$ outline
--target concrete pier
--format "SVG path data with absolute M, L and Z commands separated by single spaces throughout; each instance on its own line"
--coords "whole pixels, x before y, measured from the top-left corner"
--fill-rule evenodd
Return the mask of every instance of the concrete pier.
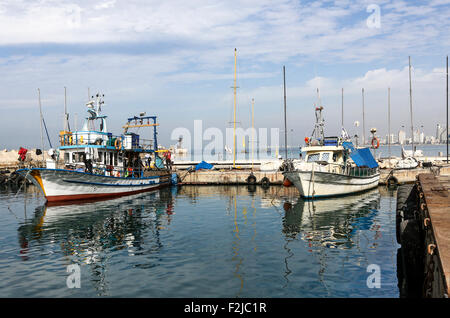
M 178 170 L 176 171 L 180 179 L 182 184 L 194 185 L 209 184 L 213 185 L 240 184 L 248 184 L 247 179 L 252 172 L 250 169 L 214 169 L 212 170 L 202 170 L 196 171 Z M 435 166 L 428 168 L 400 169 L 380 169 L 380 184 L 385 185 L 390 183 L 395 184 L 414 183 L 419 174 L 428 173 L 432 173 L 436 175 L 450 175 L 450 165 L 445 166 Z M 254 170 L 253 173 L 256 179 L 256 184 L 261 184 L 261 182 L 264 178 L 268 179 L 270 184 L 282 184 L 284 179 L 281 171 L 266 171 Z
M 228 184 L 248 184 L 248 177 L 252 174 L 254 175 L 256 184 L 261 184 L 264 180 L 268 180 L 269 184 L 282 184 L 284 176 L 283 176 L 281 171 L 261 171 L 241 170 L 201 170 L 192 172 L 184 171 L 179 171 L 177 172 L 182 184 L 198 185 L 205 184 L 225 185 Z

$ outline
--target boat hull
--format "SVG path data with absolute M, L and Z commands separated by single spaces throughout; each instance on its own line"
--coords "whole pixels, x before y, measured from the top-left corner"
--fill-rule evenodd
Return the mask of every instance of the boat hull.
M 379 182 L 379 173 L 368 176 L 358 177 L 335 173 L 316 171 L 306 171 L 296 170 L 294 171 L 288 171 L 283 173 L 296 187 L 299 191 L 301 196 L 305 198 L 310 198 L 327 197 L 343 195 L 365 191 L 377 187 Z
M 40 189 L 48 202 L 55 202 L 98 199 L 128 195 L 154 190 L 170 184 L 170 175 L 165 175 L 142 178 L 126 178 L 98 175 L 70 170 L 60 169 L 51 169 L 35 168 L 33 169 L 23 169 L 16 171 L 28 179 Z

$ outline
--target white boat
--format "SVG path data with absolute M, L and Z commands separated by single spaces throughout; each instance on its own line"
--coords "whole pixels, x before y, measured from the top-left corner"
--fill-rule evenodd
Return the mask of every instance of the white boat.
M 345 137 L 346 133 L 341 137 L 324 137 L 323 131 L 322 106 L 316 108 L 316 125 L 311 139 L 305 138 L 307 145 L 301 149 L 307 154 L 304 159 L 293 160 L 289 159 L 284 162 L 283 167 L 284 170 L 283 175 L 289 179 L 296 187 L 299 191 L 301 196 L 307 198 L 314 198 L 334 196 L 355 193 L 371 189 L 378 186 L 379 178 L 380 177 L 378 165 L 371 153 L 369 148 L 355 148 L 350 140 Z
M 157 152 L 156 125 L 156 116 L 136 116 L 128 119 L 122 135 L 114 136 L 106 130 L 106 116 L 100 116 L 101 108 L 104 103 L 101 95 L 97 94 L 96 99 L 86 103 L 88 115 L 81 131 L 60 131 L 60 145 L 56 151 L 51 151 L 52 157 L 47 160 L 47 168 L 31 168 L 21 169 L 17 171 L 36 185 L 42 192 L 48 202 L 57 202 L 79 200 L 99 199 L 139 193 L 156 189 L 170 184 L 172 180 L 170 170 L 165 168 Z M 153 140 L 140 140 L 138 134 L 128 132 L 128 128 L 153 127 Z M 58 156 L 63 153 L 64 160 L 62 167 L 58 167 Z M 95 121 L 100 121 L 99 130 L 95 129 Z

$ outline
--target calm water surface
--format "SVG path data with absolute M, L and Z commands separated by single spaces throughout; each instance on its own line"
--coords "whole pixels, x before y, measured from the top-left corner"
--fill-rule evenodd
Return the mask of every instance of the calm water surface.
M 32 187 L 18 193 L 8 190 L 0 191 L 0 297 L 295 297 L 398 297 L 396 258 L 398 246 L 395 240 L 395 192 L 381 188 L 359 195 L 310 202 L 299 199 L 295 188 L 272 187 L 266 191 L 261 188 L 208 186 L 192 187 L 185 186 L 100 202 L 79 205 L 45 206 L 43 197 Z M 69 264 L 79 264 L 81 269 L 81 288 L 69 289 L 66 284 Z M 381 269 L 381 288 L 367 288 L 367 267 L 376 263 Z

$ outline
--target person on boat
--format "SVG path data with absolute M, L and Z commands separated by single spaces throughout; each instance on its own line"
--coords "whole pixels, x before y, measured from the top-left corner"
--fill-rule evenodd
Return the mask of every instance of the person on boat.
M 171 152 L 170 151 L 166 151 L 164 155 L 167 169 L 170 170 L 171 170 L 172 166 L 171 156 Z
M 150 154 L 146 154 L 145 157 L 145 168 L 146 170 L 150 170 L 151 164 L 151 156 Z
M 144 166 L 141 159 L 139 154 L 137 152 L 134 162 L 134 167 L 133 165 L 135 177 L 140 177 L 141 175 L 142 168 L 144 168 Z
M 84 153 L 83 155 L 83 162 L 85 166 L 85 172 L 91 173 L 92 175 L 93 169 L 92 160 L 90 159 L 86 159 L 86 155 Z

